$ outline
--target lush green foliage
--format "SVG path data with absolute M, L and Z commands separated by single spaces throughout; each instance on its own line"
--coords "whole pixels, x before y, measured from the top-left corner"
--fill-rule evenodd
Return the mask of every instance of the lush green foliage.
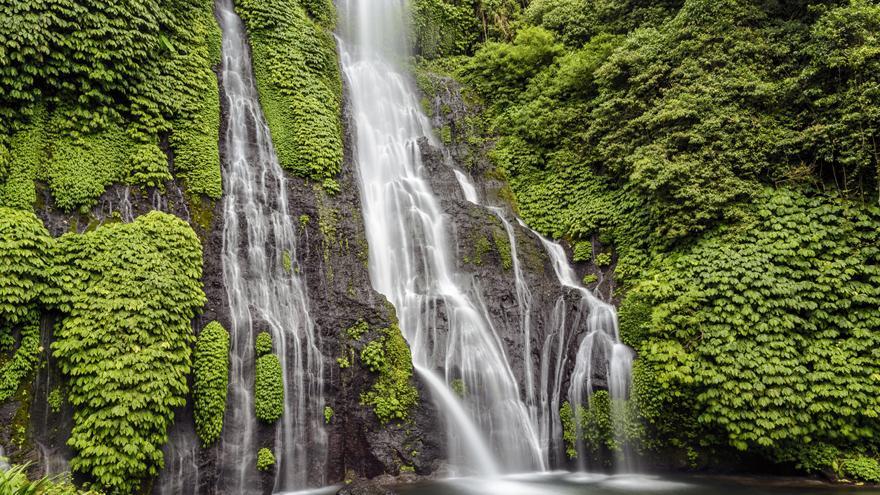
M 33 481 L 28 479 L 27 472 L 29 465 L 17 465 L 6 471 L 0 471 L 0 495 L 100 495 L 96 492 L 79 490 L 64 476 L 46 476 Z
M 767 183 L 827 184 L 855 198 L 877 198 L 877 138 L 880 116 L 877 38 L 869 33 L 878 20 L 878 6 L 863 1 L 835 2 L 814 8 L 778 6 L 759 2 L 694 0 L 626 6 L 627 2 L 594 2 L 586 0 L 549 0 L 532 2 L 513 43 L 486 43 L 462 70 L 463 81 L 488 105 L 492 130 L 499 135 L 493 158 L 510 180 L 521 213 L 532 226 L 547 234 L 578 240 L 598 231 L 608 232 L 619 250 L 622 276 L 635 277 L 649 262 L 652 253 L 669 248 L 717 224 L 740 221 L 744 208 Z
M 284 408 L 284 393 L 282 369 L 278 357 L 273 354 L 266 354 L 256 359 L 255 390 L 254 396 L 256 415 L 258 419 L 270 423 L 276 421 L 282 416 Z
M 20 336 L 18 346 L 11 358 L 0 366 L 0 404 L 14 395 L 25 378 L 29 377 L 39 361 L 42 349 L 40 345 L 40 330 L 38 318 L 34 314 L 29 322 L 26 317 L 19 322 Z M 12 332 L 8 329 L 1 330 L 11 337 Z
M 517 212 L 541 233 L 571 241 L 576 260 L 615 268 L 615 276 L 628 293 L 620 312 L 622 337 L 639 351 L 634 378 L 634 397 L 648 430 L 645 447 L 680 449 L 694 463 L 700 452 L 737 449 L 812 471 L 833 469 L 843 476 L 847 459 L 864 458 L 860 476 L 865 479 L 878 448 L 878 343 L 880 278 L 878 274 L 878 194 L 878 137 L 880 126 L 880 5 L 862 0 L 822 2 L 769 2 L 748 0 L 635 2 L 622 0 L 532 0 L 514 27 L 515 35 L 484 43 L 472 57 L 429 64 L 455 75 L 482 107 L 482 118 L 461 125 L 463 142 L 494 141 L 490 156 L 511 187 Z M 572 405 L 562 410 L 569 424 L 567 441 L 574 441 Z M 591 251 L 596 239 L 603 250 Z
M 163 464 L 162 447 L 167 439 L 166 429 L 173 419 L 173 408 L 184 405 L 188 390 L 186 378 L 190 370 L 191 319 L 205 301 L 200 282 L 202 254 L 198 238 L 186 223 L 170 215 L 155 212 L 138 218 L 131 224 L 107 224 L 93 232 L 81 235 L 67 234 L 58 239 L 51 276 L 57 287 L 49 299 L 65 316 L 55 330 L 54 354 L 68 379 L 69 401 L 75 408 L 73 429 L 68 443 L 76 453 L 71 462 L 71 469 L 89 475 L 101 486 L 115 492 L 130 493 L 136 490 L 143 479 L 156 475 Z
M 61 209 L 89 208 L 111 182 L 156 187 L 171 178 L 168 157 L 157 147 L 162 137 L 168 136 L 171 150 L 176 156 L 175 169 L 183 175 L 191 192 L 219 198 L 221 186 L 218 145 L 219 119 L 219 91 L 211 65 L 219 61 L 219 31 L 213 18 L 212 2 L 201 0 L 141 0 L 125 2 L 57 0 L 46 2 L 13 1 L 0 6 L 0 16 L 7 20 L 0 29 L 0 134 L 0 205 L 29 209 L 34 201 L 33 179 L 46 180 Z
M 31 374 L 40 357 L 40 331 L 37 304 L 46 291 L 46 274 L 49 266 L 48 251 L 51 239 L 40 221 L 31 213 L 0 207 L 0 352 L 13 351 L 9 360 L 0 360 L 0 402 L 7 400 L 17 391 L 21 382 Z
M 272 469 L 276 463 L 274 455 L 270 449 L 266 448 L 262 448 L 258 451 L 257 460 L 257 469 L 261 471 L 266 471 Z
M 29 320 L 33 305 L 37 303 L 46 291 L 47 271 L 50 265 L 49 249 L 52 240 L 42 223 L 33 213 L 0 207 L 0 328 L 8 327 Z
M 216 321 L 205 326 L 198 336 L 194 358 L 194 404 L 196 431 L 204 446 L 208 446 L 214 443 L 221 434 L 226 406 L 229 366 L 229 333 Z
M 258 357 L 263 356 L 269 354 L 273 352 L 273 342 L 272 337 L 270 333 L 264 331 L 259 333 L 258 334 L 255 343 L 255 350 Z
M 263 109 L 272 134 L 273 142 L 280 163 L 284 168 L 322 183 L 330 193 L 336 190 L 335 176 L 339 173 L 342 161 L 341 82 L 334 41 L 331 31 L 335 20 L 335 11 L 331 2 L 324 0 L 284 0 L 280 1 L 258 0 L 244 0 L 236 6 L 247 28 L 252 48 L 254 69 Z
M 641 350 L 643 358 L 666 395 L 691 397 L 701 427 L 720 432 L 733 447 L 766 452 L 776 458 L 801 460 L 816 445 L 829 444 L 845 451 L 877 445 L 877 419 L 880 414 L 880 335 L 876 330 L 880 325 L 880 213 L 836 198 L 810 197 L 792 191 L 765 192 L 748 226 L 706 237 L 691 249 L 659 266 L 629 294 L 622 310 L 623 329 Z
M 422 56 L 430 58 L 470 53 L 477 42 L 492 39 L 509 39 L 514 31 L 513 25 L 522 10 L 521 2 L 514 0 L 416 0 L 412 4 L 414 42 L 418 53 Z
M 379 375 L 371 389 L 360 396 L 362 404 L 371 406 L 382 424 L 394 420 L 408 420 L 411 409 L 417 405 L 419 398 L 418 392 L 412 383 L 413 368 L 410 350 L 397 325 L 393 324 L 382 330 L 383 336 L 372 341 L 363 348 L 360 355 L 362 363 L 371 371 Z
M 880 463 L 877 459 L 861 456 L 856 458 L 846 459 L 841 463 L 842 472 L 846 476 L 858 480 L 862 480 L 874 483 L 880 483 Z

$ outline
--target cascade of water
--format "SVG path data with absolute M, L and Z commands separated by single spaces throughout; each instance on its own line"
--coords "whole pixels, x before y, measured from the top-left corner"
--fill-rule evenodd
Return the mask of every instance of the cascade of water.
M 411 348 L 414 362 L 443 412 L 449 428 L 450 459 L 455 469 L 471 468 L 484 473 L 494 472 L 496 462 L 502 470 L 545 469 L 540 440 L 519 393 L 519 387 L 470 274 L 457 270 L 443 210 L 426 180 L 417 141 L 424 136 L 437 145 L 412 86 L 397 63 L 406 57 L 407 8 L 401 0 L 340 0 L 341 19 L 340 54 L 349 92 L 356 135 L 356 158 L 370 258 L 369 262 L 372 285 L 389 299 L 397 310 L 401 328 Z M 431 380 L 433 370 L 441 368 L 447 380 Z M 453 382 L 460 384 L 460 398 L 448 390 Z M 469 433 L 469 421 L 480 428 Z M 498 461 L 484 454 L 493 452 Z
M 561 245 L 548 239 L 533 231 L 540 239 L 553 264 L 554 270 L 561 285 L 577 291 L 581 294 L 582 309 L 588 312 L 586 334 L 581 341 L 578 350 L 568 392 L 568 399 L 574 409 L 579 439 L 580 437 L 580 414 L 578 405 L 584 404 L 589 398 L 593 390 L 594 365 L 605 366 L 609 395 L 612 401 L 612 421 L 620 425 L 624 418 L 625 410 L 622 402 L 628 398 L 631 384 L 631 374 L 634 351 L 620 342 L 617 315 L 613 306 L 597 298 L 579 282 Z M 628 463 L 631 456 L 625 455 L 618 467 L 627 470 L 632 470 Z M 586 456 L 581 451 L 583 446 L 578 444 L 579 460 L 583 469 Z M 614 431 L 623 432 L 619 426 Z M 519 218 L 520 225 L 526 226 Z
M 323 421 L 323 359 L 318 335 L 308 311 L 308 301 L 304 285 L 294 270 L 285 268 L 285 258 L 296 260 L 295 224 L 289 210 L 284 174 L 278 163 L 259 103 L 243 24 L 234 11 L 231 0 L 218 0 L 216 7 L 222 34 L 222 85 L 227 102 L 228 114 L 225 140 L 222 267 L 230 314 L 229 328 L 231 347 L 228 405 L 218 461 L 221 472 L 217 484 L 227 491 L 237 493 L 259 492 L 256 468 L 257 438 L 254 398 L 255 335 L 260 331 L 270 331 L 282 367 L 285 407 L 276 431 L 274 450 L 276 461 L 274 491 L 289 490 L 323 484 L 327 442 Z
M 512 224 L 507 218 L 502 208 L 490 206 L 488 209 L 501 221 L 507 235 L 510 248 L 518 311 L 520 319 L 520 335 L 522 339 L 525 385 L 525 400 L 532 425 L 539 425 L 544 424 L 539 421 L 540 409 L 536 392 L 534 374 L 532 363 L 531 329 L 532 317 L 532 295 L 525 278 L 519 257 L 515 234 Z M 466 174 L 458 169 L 454 169 L 454 173 L 467 201 L 477 205 L 481 204 L 474 184 Z M 543 452 L 542 458 L 546 464 L 549 460 L 547 451 L 549 443 L 547 432 L 539 427 L 539 437 Z

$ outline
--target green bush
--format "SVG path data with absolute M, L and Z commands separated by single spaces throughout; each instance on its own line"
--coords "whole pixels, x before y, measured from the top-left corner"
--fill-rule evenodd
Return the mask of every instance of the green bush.
M 595 257 L 594 262 L 596 266 L 601 267 L 609 267 L 612 263 L 612 257 L 611 253 L 598 253 Z
M 174 419 L 174 409 L 185 404 L 188 388 L 186 378 L 190 371 L 190 345 L 193 339 L 190 321 L 206 301 L 201 284 L 202 253 L 199 240 L 188 224 L 173 216 L 153 211 L 129 224 L 106 224 L 95 231 L 81 235 L 67 234 L 56 240 L 55 263 L 49 276 L 57 286 L 46 300 L 64 314 L 55 330 L 54 355 L 67 378 L 68 400 L 74 408 L 73 427 L 68 443 L 75 453 L 70 463 L 72 470 L 88 475 L 101 487 L 116 493 L 134 493 L 144 479 L 155 476 L 163 466 L 162 448 L 167 439 L 167 428 Z
M 257 462 L 257 469 L 261 471 L 267 471 L 271 469 L 275 466 L 275 458 L 271 450 L 267 448 L 262 448 L 258 451 Z
M 255 350 L 258 357 L 263 356 L 269 354 L 273 352 L 273 343 L 272 336 L 266 331 L 258 333 L 255 343 Z
M 214 321 L 205 326 L 197 338 L 194 360 L 194 403 L 196 431 L 204 446 L 208 446 L 214 443 L 221 434 L 226 406 L 229 366 L 229 334 L 218 322 Z
M 846 459 L 841 462 L 841 468 L 844 475 L 853 479 L 875 483 L 880 483 L 880 462 L 876 459 L 863 456 Z
M 267 354 L 256 359 L 255 390 L 255 403 L 256 417 L 264 422 L 271 423 L 276 421 L 282 416 L 284 408 L 284 393 L 282 369 L 278 357 L 273 354 Z
M 0 471 L 0 493 L 5 495 L 99 495 L 98 492 L 79 490 L 71 481 L 68 476 L 45 476 L 36 480 L 29 480 L 27 474 L 29 464 L 13 466 L 10 470 Z
M 768 451 L 781 459 L 796 458 L 805 444 L 829 444 L 848 451 L 877 437 L 875 417 L 880 411 L 880 385 L 873 379 L 880 371 L 876 352 L 880 337 L 873 329 L 880 325 L 880 227 L 880 211 L 831 197 L 810 197 L 790 191 L 765 191 L 750 226 L 711 236 L 648 275 L 636 290 L 653 309 L 647 322 L 647 337 L 639 344 L 642 358 L 656 371 L 655 379 L 668 393 L 694 394 L 701 425 L 722 430 L 731 446 L 744 450 Z
M 382 330 L 383 336 L 369 343 L 361 352 L 361 360 L 367 368 L 379 375 L 370 390 L 361 394 L 361 403 L 372 407 L 377 417 L 383 424 L 393 420 L 405 421 L 409 416 L 411 410 L 418 404 L 419 393 L 412 383 L 413 366 L 410 350 L 397 325 L 393 324 Z

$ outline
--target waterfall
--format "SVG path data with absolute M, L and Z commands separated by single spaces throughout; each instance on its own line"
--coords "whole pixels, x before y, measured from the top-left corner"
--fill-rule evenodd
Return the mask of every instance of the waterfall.
M 503 208 L 497 207 L 488 207 L 489 211 L 497 217 L 504 227 L 509 242 L 519 318 L 520 335 L 523 352 L 524 372 L 525 381 L 524 388 L 525 392 L 524 396 L 531 423 L 535 425 L 543 424 L 538 418 L 541 408 L 536 394 L 534 372 L 532 364 L 531 328 L 532 318 L 532 295 L 527 283 L 525 277 L 519 257 L 515 234 L 512 223 L 506 218 Z M 455 176 L 461 188 L 466 200 L 480 206 L 479 196 L 471 179 L 462 171 L 454 169 Z M 548 452 L 549 438 L 545 429 L 539 428 L 539 443 L 542 447 L 542 459 L 544 463 L 548 463 Z
M 408 12 L 402 0 L 340 0 L 341 24 L 340 56 L 350 98 L 354 128 L 358 176 L 369 249 L 369 265 L 372 285 L 395 305 L 402 331 L 411 348 L 414 364 L 448 423 L 449 453 L 453 470 L 492 473 L 497 465 L 501 471 L 545 469 L 539 435 L 533 424 L 498 335 L 477 290 L 472 275 L 458 269 L 445 215 L 426 178 L 418 143 L 423 136 L 438 146 L 410 81 L 401 66 L 407 55 Z M 483 452 L 492 453 L 484 460 Z
M 568 399 L 574 410 L 578 436 L 581 437 L 581 417 L 578 406 L 587 403 L 593 390 L 594 366 L 600 365 L 605 367 L 609 395 L 612 402 L 612 420 L 615 424 L 615 435 L 623 431 L 621 426 L 626 414 L 624 402 L 629 396 L 631 385 L 631 374 L 634 351 L 620 342 L 617 315 L 613 306 L 599 299 L 579 282 L 562 246 L 532 231 L 541 241 L 552 262 L 554 270 L 561 285 L 580 293 L 582 311 L 587 310 L 586 334 L 581 341 L 578 350 L 568 392 Z M 617 464 L 618 470 L 631 471 L 631 455 L 627 455 L 625 438 L 616 438 L 623 446 L 624 452 Z M 585 468 L 583 446 L 579 443 L 577 447 L 582 470 Z M 526 228 L 522 220 L 517 220 Z
M 541 357 L 541 398 L 535 396 L 534 380 L 531 367 L 526 365 L 526 400 L 533 424 L 539 424 L 540 440 L 547 456 L 553 448 L 551 444 L 562 435 L 558 407 L 561 397 L 561 386 L 566 359 L 566 328 L 569 323 L 575 331 L 580 328 L 586 315 L 586 333 L 579 346 L 568 392 L 568 400 L 575 409 L 578 437 L 581 437 L 579 412 L 576 406 L 587 402 L 593 390 L 594 366 L 605 366 L 608 390 L 612 403 L 612 421 L 616 423 L 615 434 L 622 431 L 621 425 L 626 413 L 625 399 L 629 398 L 634 351 L 620 342 L 617 315 L 613 306 L 600 300 L 579 283 L 562 246 L 542 236 L 517 218 L 518 223 L 538 238 L 551 260 L 554 271 L 561 286 L 580 294 L 580 302 L 574 322 L 567 321 L 567 306 L 564 293 L 558 298 L 551 317 Z M 530 363 L 531 321 L 531 309 L 532 297 L 520 265 L 514 231 L 502 208 L 487 207 L 504 225 L 510 245 L 518 308 L 520 315 L 520 327 L 526 363 Z M 467 201 L 480 205 L 479 196 L 473 183 L 467 175 L 456 169 L 454 173 Z M 632 471 L 631 456 L 626 453 L 626 439 L 618 438 L 624 449 L 624 454 L 618 463 L 620 471 Z M 583 463 L 583 445 L 578 445 L 579 458 Z M 555 374 L 550 377 L 550 366 L 554 362 Z M 552 379 L 554 386 L 551 397 L 550 384 Z M 554 343 L 556 352 L 553 357 Z
M 306 290 L 296 268 L 288 270 L 283 260 L 287 257 L 297 263 L 295 225 L 289 210 L 284 174 L 278 163 L 267 126 L 259 104 L 244 27 L 233 9 L 231 0 L 217 0 L 217 15 L 222 32 L 222 89 L 227 101 L 228 116 L 225 139 L 222 268 L 229 306 L 230 360 L 228 404 L 218 458 L 219 470 L 218 486 L 231 493 L 261 493 L 255 461 L 257 452 L 262 447 L 271 447 L 276 458 L 274 492 L 325 484 L 324 470 L 327 454 L 327 436 L 323 425 L 324 389 L 323 380 L 324 360 L 321 354 L 319 337 L 309 313 Z M 255 335 L 261 331 L 270 331 L 282 367 L 285 405 L 283 415 L 275 427 L 274 445 L 259 435 L 254 406 L 254 388 Z

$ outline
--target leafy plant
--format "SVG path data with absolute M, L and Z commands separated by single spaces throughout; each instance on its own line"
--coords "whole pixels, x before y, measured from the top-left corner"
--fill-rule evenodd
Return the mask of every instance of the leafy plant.
M 267 471 L 271 469 L 275 466 L 275 459 L 274 455 L 270 449 L 266 448 L 262 448 L 258 451 L 257 460 L 257 469 L 260 471 Z
M 163 465 L 162 447 L 167 439 L 167 427 L 173 420 L 175 408 L 184 405 L 188 390 L 186 378 L 190 370 L 190 345 L 193 340 L 190 321 L 206 301 L 201 284 L 202 253 L 199 240 L 188 224 L 173 216 L 153 211 L 129 224 L 106 224 L 84 235 L 67 234 L 58 239 L 55 248 L 55 262 L 49 275 L 56 285 L 45 300 L 55 306 L 64 316 L 56 327 L 52 349 L 62 371 L 67 377 L 68 400 L 74 408 L 73 427 L 68 444 L 75 453 L 70 465 L 73 470 L 88 475 L 109 491 L 132 494 L 143 480 L 156 475 Z
M 229 366 L 229 333 L 215 320 L 204 327 L 197 338 L 194 360 L 194 407 L 196 431 L 204 446 L 209 446 L 217 440 L 222 432 L 223 422 L 226 406 Z
M 333 409 L 329 406 L 325 406 L 323 412 L 325 423 L 329 424 L 331 421 L 334 415 L 334 413 Z
M 266 354 L 256 359 L 255 390 L 254 399 L 255 403 L 256 417 L 264 422 L 271 423 L 276 421 L 282 416 L 284 408 L 284 398 L 283 377 L 280 362 L 277 356 L 273 354 Z
M 369 343 L 361 352 L 361 360 L 370 371 L 379 374 L 370 390 L 361 394 L 361 403 L 372 407 L 377 417 L 383 424 L 393 420 L 406 420 L 412 408 L 418 404 L 419 393 L 412 383 L 413 366 L 409 348 L 396 323 L 382 329 L 383 336 Z
M 258 357 L 263 356 L 269 354 L 273 352 L 273 340 L 271 334 L 267 332 L 263 331 L 263 332 L 258 333 L 255 343 L 255 350 Z

